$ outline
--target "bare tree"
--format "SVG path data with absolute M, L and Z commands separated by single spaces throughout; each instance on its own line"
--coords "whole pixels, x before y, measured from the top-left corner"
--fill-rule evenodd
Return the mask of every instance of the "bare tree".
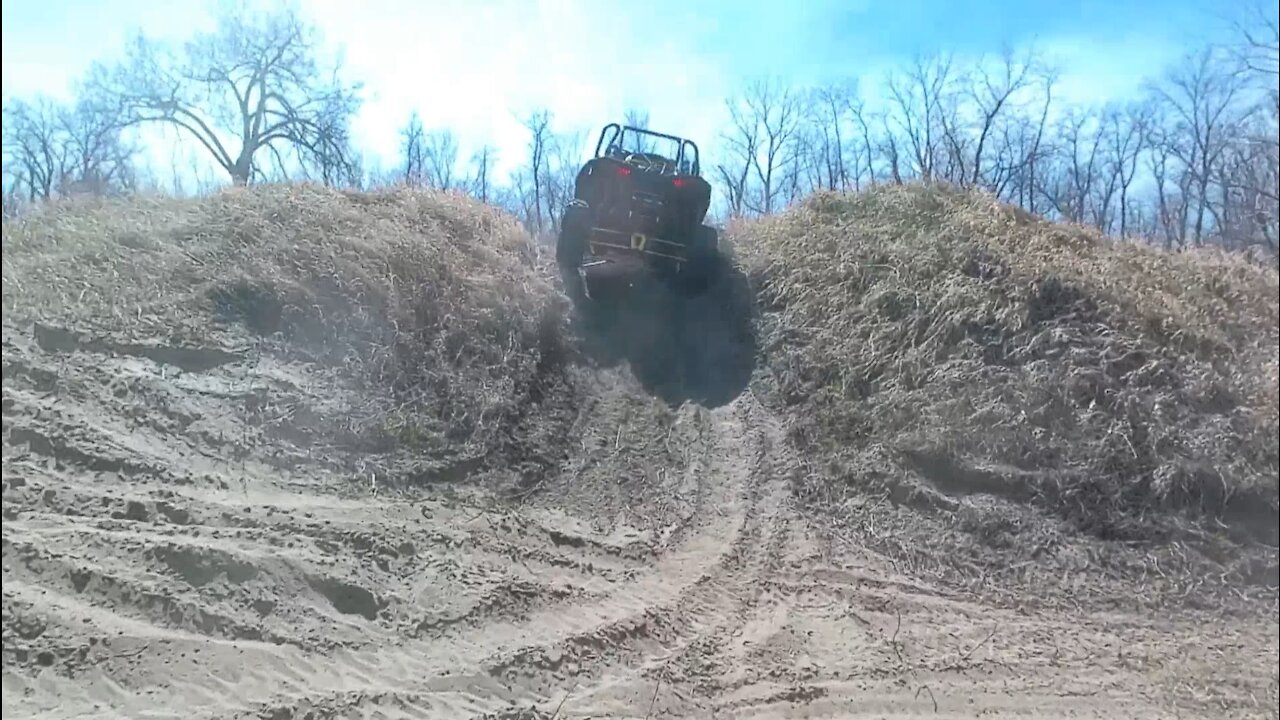
M 631 108 L 625 111 L 623 121 L 625 125 L 636 128 L 645 130 L 650 129 L 650 114 L 646 111 L 642 111 L 636 108 Z M 633 149 L 639 152 L 645 153 L 654 152 L 653 143 L 646 136 L 640 135 L 633 139 L 634 144 Z
M 496 152 L 492 146 L 485 144 L 480 147 L 473 155 L 471 159 L 471 175 L 468 182 L 469 192 L 482 202 L 486 203 L 490 201 L 492 189 L 491 175 L 493 166 L 496 160 Z
M 746 209 L 746 195 L 748 182 L 753 160 L 757 152 L 760 131 L 757 122 L 732 99 L 728 99 L 726 105 L 730 116 L 731 128 L 722 133 L 721 138 L 723 148 L 720 154 L 725 160 L 716 167 L 725 191 L 728 205 L 728 212 L 731 217 L 741 217 Z
M 650 122 L 650 115 L 647 111 L 643 111 L 636 108 L 630 108 L 624 112 L 624 124 L 633 127 L 643 129 L 648 129 Z
M 1151 117 L 1150 105 L 1136 103 L 1123 107 L 1111 107 L 1104 111 L 1105 150 L 1107 154 L 1106 163 L 1113 188 L 1118 195 L 1117 217 L 1119 222 L 1118 233 L 1122 238 L 1128 236 L 1131 207 L 1130 189 L 1136 176 L 1146 133 L 1146 129 Z
M 418 112 L 414 111 L 405 127 L 400 132 L 401 139 L 402 175 L 404 182 L 410 185 L 423 185 L 426 174 L 426 166 L 427 144 L 425 131 Z
M 905 77 L 895 72 L 889 73 L 886 80 L 892 112 L 887 117 L 895 122 L 897 131 L 905 136 L 902 144 L 909 150 L 915 163 L 914 174 L 926 181 L 934 179 L 940 155 L 943 151 L 944 127 L 942 109 L 944 95 L 951 91 L 950 86 L 953 74 L 953 60 L 948 54 L 926 57 L 917 57 Z M 899 143 L 895 140 L 893 144 L 896 168 Z
M 66 167 L 66 147 L 59 133 L 61 108 L 52 99 L 41 96 L 30 101 L 16 100 L 6 103 L 3 109 L 3 148 L 5 173 L 9 175 L 15 187 L 24 187 L 29 201 L 46 200 L 53 197 Z
M 74 193 L 105 194 L 130 190 L 135 186 L 134 160 L 137 150 L 122 137 L 121 124 L 110 108 L 99 107 L 84 99 L 68 107 L 42 95 L 27 101 L 17 99 L 6 103 L 3 112 L 3 139 L 4 171 L 13 197 L 25 196 L 28 201 L 43 200 Z
M 483 147 L 473 159 L 473 193 L 483 193 L 484 198 L 493 195 L 494 201 L 520 218 L 528 230 L 539 238 L 558 230 L 562 209 L 573 196 L 576 177 L 581 164 L 581 152 L 585 136 L 581 131 L 558 133 L 552 130 L 552 116 L 547 110 L 538 110 L 526 116 L 521 122 L 529 131 L 529 158 L 527 164 L 511 172 L 505 188 L 495 191 L 488 181 L 495 158 L 492 148 Z
M 853 134 L 852 114 L 861 107 L 856 80 L 826 85 L 814 89 L 807 99 L 801 130 L 797 134 L 798 157 L 808 175 L 806 186 L 810 189 L 836 190 L 859 186 L 858 170 L 860 159 L 856 143 L 852 141 Z
M 401 176 L 406 183 L 446 190 L 458 190 L 474 193 L 478 184 L 481 196 L 487 199 L 490 189 L 489 173 L 493 162 L 493 150 L 488 146 L 483 147 L 471 160 L 473 176 L 468 177 L 466 167 L 460 167 L 458 140 L 451 130 L 441 129 L 426 131 L 419 115 L 415 110 L 401 133 Z
M 761 201 L 757 209 L 764 214 L 772 213 L 776 206 L 777 191 L 774 185 L 775 176 L 787 172 L 794 161 L 794 149 L 793 140 L 800 126 L 802 107 L 802 97 L 785 86 L 781 86 L 762 80 L 752 85 L 746 97 L 747 104 L 759 120 L 762 132 L 761 153 L 757 153 L 753 163 L 760 186 Z
M 4 187 L 3 194 L 0 198 L 0 217 L 7 219 L 15 218 L 19 216 L 27 205 L 27 201 L 22 197 L 19 191 L 19 186 L 14 182 L 7 182 Z
M 1163 82 L 1152 86 L 1155 96 L 1169 109 L 1173 142 L 1168 143 L 1168 149 L 1190 173 L 1194 192 L 1191 232 L 1193 243 L 1203 244 L 1209 210 L 1209 190 L 1216 166 L 1221 162 L 1231 135 L 1238 126 L 1237 116 L 1233 113 L 1243 88 L 1241 76 L 1223 64 L 1217 53 L 1210 47 L 1184 57 L 1181 63 L 1170 71 Z
M 861 155 L 865 164 L 866 182 L 875 184 L 878 178 L 875 167 L 876 145 L 872 138 L 866 110 L 862 101 L 856 97 L 850 99 L 848 106 L 854 120 L 861 143 Z M 859 183 L 856 179 L 861 177 L 863 171 L 862 164 L 855 162 L 854 174 L 856 187 Z
M 1056 151 L 1053 155 L 1054 167 L 1042 188 L 1044 197 L 1061 217 L 1071 222 L 1082 223 L 1089 221 L 1092 210 L 1094 224 L 1099 224 L 1106 212 L 1091 202 L 1098 189 L 1100 170 L 1100 154 L 1104 129 L 1097 114 L 1087 109 L 1071 108 L 1058 125 Z
M 1277 240 L 1280 235 L 1280 158 L 1276 151 L 1276 125 L 1273 114 L 1269 127 L 1260 120 L 1224 153 L 1218 184 L 1222 189 L 1222 209 L 1219 219 L 1224 245 L 1236 249 L 1259 247 L 1272 259 L 1279 257 Z
M 425 153 L 425 181 L 432 187 L 444 190 L 453 190 L 461 183 L 457 176 L 458 144 L 452 132 L 448 130 L 436 130 L 427 134 Z
M 1033 85 L 1036 89 L 1036 96 L 1030 98 L 995 124 L 998 135 L 995 166 L 986 171 L 986 185 L 1002 198 L 1019 204 L 1034 213 L 1040 211 L 1042 205 L 1039 201 L 1046 195 L 1046 176 L 1052 167 L 1052 148 L 1047 140 L 1050 113 L 1054 106 L 1054 91 L 1057 80 L 1057 68 L 1040 64 Z
M 1277 76 L 1280 76 L 1280 21 L 1276 18 L 1276 4 L 1263 0 L 1249 0 L 1248 6 L 1232 24 L 1238 39 L 1233 49 L 1235 56 L 1244 68 L 1258 75 L 1274 89 Z
M 577 174 L 581 164 L 580 154 L 585 138 L 581 131 L 550 135 L 544 165 L 544 193 L 546 200 L 546 216 L 549 220 L 549 226 L 553 232 L 558 232 L 562 208 L 573 198 Z
M 768 214 L 777 207 L 783 179 L 795 157 L 796 147 L 793 141 L 801 127 L 803 95 L 777 80 L 758 79 L 748 84 L 743 94 L 728 101 L 734 128 L 724 139 L 728 147 L 726 156 L 733 159 L 734 171 L 725 166 L 720 173 L 728 179 L 731 212 L 737 214 L 745 207 L 752 212 Z M 755 188 L 748 187 L 748 176 L 755 181 Z
M 1148 158 L 1148 165 L 1154 181 L 1156 201 L 1151 224 L 1147 231 L 1150 236 L 1162 236 L 1165 250 L 1185 247 L 1187 227 L 1188 207 L 1187 191 L 1190 175 L 1178 162 L 1171 150 L 1178 139 L 1175 133 L 1169 130 L 1170 123 L 1165 120 L 1165 108 L 1153 103 L 1153 116 L 1145 134 Z
M 860 188 L 865 181 L 941 180 L 984 187 L 1032 211 L 1092 225 L 1107 233 L 1160 237 L 1168 249 L 1213 242 L 1232 248 L 1261 248 L 1275 255 L 1280 209 L 1280 99 L 1275 80 L 1280 74 L 1275 12 L 1262 3 L 1250 25 L 1241 25 L 1232 67 L 1212 45 L 1189 56 L 1143 96 L 1097 108 L 1061 105 L 1057 91 L 1059 70 L 1033 51 L 1005 51 L 992 61 L 961 67 L 946 53 L 917 59 L 902 72 L 888 74 L 884 104 L 869 109 L 854 88 L 833 84 L 802 91 L 759 82 L 727 100 L 728 120 L 714 166 L 731 215 L 770 213 L 816 189 Z
M 522 123 L 530 132 L 529 146 L 529 181 L 531 188 L 531 229 L 540 234 L 544 229 L 543 204 L 548 173 L 547 159 L 551 136 L 551 114 L 544 109 L 530 113 Z
M 1007 48 L 1002 51 L 1000 69 L 993 73 L 980 66 L 976 73 L 974 85 L 969 92 L 977 113 L 977 135 L 968 183 L 977 185 L 985 181 L 988 187 L 993 187 L 992 177 L 984 173 L 984 154 L 993 131 L 1005 111 L 1016 111 L 1017 95 L 1030 88 L 1037 78 L 1038 61 L 1031 51 L 1021 56 Z
M 95 105 L 91 99 L 83 99 L 61 114 L 61 123 L 65 140 L 65 165 L 63 181 L 75 185 L 79 191 L 100 194 L 132 190 L 136 187 L 135 158 L 139 149 L 122 136 L 120 118 L 112 113 L 112 108 Z
M 1252 101 L 1242 110 L 1243 118 L 1222 160 L 1218 182 L 1223 188 L 1224 215 L 1222 219 L 1224 239 L 1231 246 L 1243 248 L 1260 247 L 1274 260 L 1280 255 L 1277 251 L 1277 237 L 1280 233 L 1280 19 L 1274 6 L 1261 0 L 1253 0 L 1233 25 L 1238 39 L 1231 51 L 1245 81 L 1250 83 Z
M 312 163 L 328 170 L 345 165 L 350 151 L 348 123 L 360 105 L 359 84 L 346 84 L 339 79 L 339 66 L 323 69 L 318 62 L 319 39 L 316 32 L 291 10 L 261 15 L 231 8 L 219 17 L 215 31 L 198 35 L 176 51 L 139 33 L 127 47 L 125 60 L 113 68 L 98 66 L 90 75 L 90 85 L 98 96 L 115 100 L 131 123 L 167 123 L 195 138 L 235 183 L 243 186 L 262 173 L 259 153 L 266 151 L 279 169 L 289 166 L 284 155 L 292 153 L 297 164 Z

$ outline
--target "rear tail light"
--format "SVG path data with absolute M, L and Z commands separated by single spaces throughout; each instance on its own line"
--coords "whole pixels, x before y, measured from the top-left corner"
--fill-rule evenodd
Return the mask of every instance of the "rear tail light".
M 687 181 L 683 178 L 675 178 L 672 182 L 675 187 L 680 188 L 684 187 Z
M 631 168 L 623 166 L 617 168 L 617 174 L 620 176 L 629 176 L 631 173 Z

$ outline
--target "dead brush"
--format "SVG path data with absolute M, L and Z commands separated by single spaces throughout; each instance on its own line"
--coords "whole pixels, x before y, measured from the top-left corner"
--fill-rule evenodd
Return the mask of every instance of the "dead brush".
M 534 267 L 526 233 L 505 213 L 453 194 L 401 189 L 370 193 L 340 192 L 306 184 L 230 190 L 197 200 L 155 198 L 67 201 L 3 226 L 3 297 L 6 332 L 37 320 L 130 341 L 222 347 L 255 343 L 276 348 L 350 379 L 360 389 L 334 424 L 347 426 L 370 450 L 407 442 L 423 449 L 479 456 L 509 439 L 511 425 L 537 384 L 552 381 L 563 316 L 551 283 Z
M 1228 533 L 1238 541 L 1276 544 L 1278 451 L 1277 430 L 1277 272 L 1211 250 L 1175 254 L 1105 239 L 1093 230 L 1041 221 L 982 194 L 934 186 L 882 187 L 856 195 L 821 194 L 782 215 L 735 227 L 736 246 L 759 278 L 762 306 L 769 308 L 770 364 L 782 396 L 802 409 L 796 435 L 833 475 L 871 492 L 887 489 L 901 502 L 949 506 L 948 497 L 979 491 L 1046 509 L 1098 538 L 1143 542 L 1167 537 L 1173 526 Z

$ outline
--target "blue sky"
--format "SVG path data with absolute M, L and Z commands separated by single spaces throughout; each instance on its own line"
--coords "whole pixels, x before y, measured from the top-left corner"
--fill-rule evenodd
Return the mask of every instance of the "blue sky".
M 917 52 L 950 51 L 975 58 L 1007 44 L 1019 48 L 1034 44 L 1065 64 L 1059 96 L 1083 103 L 1125 97 L 1187 48 L 1201 44 L 1223 28 L 1227 0 L 833 0 L 299 0 L 303 13 L 320 27 L 327 41 L 344 48 L 349 76 L 366 82 L 366 105 L 354 126 L 364 148 L 394 162 L 398 130 L 416 109 L 428 127 L 451 127 L 469 147 L 486 141 L 498 145 L 503 169 L 522 158 L 526 139 L 515 117 L 538 105 L 554 111 L 560 129 L 596 129 L 632 106 L 649 110 L 655 128 L 688 135 L 710 148 L 724 121 L 723 98 L 749 77 L 767 74 L 798 83 L 857 76 L 867 85 Z M 41 91 L 63 96 L 90 62 L 116 54 L 133 28 L 178 41 L 211 23 L 208 2 L 139 0 L 7 0 L 3 4 L 2 76 L 5 96 Z M 152 150 L 157 159 L 173 154 L 166 146 Z

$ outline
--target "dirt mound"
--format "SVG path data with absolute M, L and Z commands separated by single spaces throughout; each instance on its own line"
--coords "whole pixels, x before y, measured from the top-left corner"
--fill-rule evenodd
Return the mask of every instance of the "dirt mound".
M 993 606 L 848 541 L 849 531 L 796 503 L 796 491 L 813 487 L 814 467 L 790 438 L 791 415 L 768 408 L 768 381 L 743 392 L 755 346 L 742 273 L 682 311 L 686 334 L 661 336 L 685 377 L 581 363 L 552 274 L 506 215 L 447 195 L 407 192 L 360 195 L 297 187 L 228 192 L 205 200 L 66 204 L 4 228 L 3 713 L 17 717 L 386 718 L 909 717 L 932 713 L 956 717 L 1259 717 L 1276 704 L 1277 620 L 1273 612 L 1223 619 L 1217 610 L 1161 613 Z
M 820 195 L 785 214 L 739 227 L 733 234 L 758 276 L 773 378 L 797 422 L 792 435 L 813 466 L 806 493 L 830 505 L 857 504 L 859 518 L 880 500 L 897 509 L 897 521 L 865 535 L 904 558 L 999 573 L 1033 563 L 1097 566 L 1132 561 L 1138 574 L 1156 573 L 1144 558 L 1100 557 L 1071 545 L 1078 533 L 1114 549 L 1188 543 L 1237 583 L 1277 585 L 1277 273 L 1211 252 L 1170 254 L 1134 244 L 1110 242 L 1092 231 L 1042 221 L 979 193 L 918 186 L 883 187 L 857 196 Z M 1199 585 L 1198 571 L 1180 579 Z
M 394 475 L 421 480 L 494 459 L 530 454 L 531 446 L 512 447 L 530 405 L 539 403 L 562 373 L 564 315 L 554 288 L 535 265 L 529 240 L 512 218 L 474 201 L 452 194 L 405 191 L 346 193 L 309 186 L 271 186 L 225 192 L 200 200 L 157 199 L 71 202 L 52 206 L 25 220 L 4 225 L 4 331 L 33 332 L 39 343 L 145 356 L 182 367 L 191 363 L 213 365 L 269 354 L 330 374 L 347 389 L 316 407 L 246 407 L 278 435 L 360 453 L 402 451 Z

